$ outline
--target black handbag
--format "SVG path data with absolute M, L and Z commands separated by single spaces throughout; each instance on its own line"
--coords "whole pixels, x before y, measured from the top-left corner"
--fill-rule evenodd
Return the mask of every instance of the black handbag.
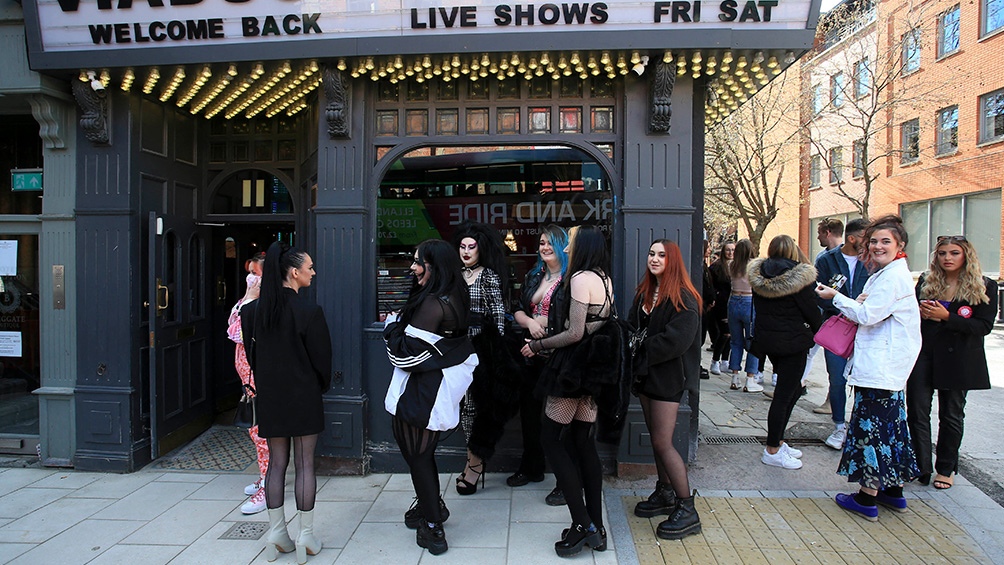
M 233 425 L 240 428 L 248 429 L 257 425 L 256 412 L 256 401 L 255 390 L 250 384 L 243 384 L 244 393 L 238 403 L 234 416 Z

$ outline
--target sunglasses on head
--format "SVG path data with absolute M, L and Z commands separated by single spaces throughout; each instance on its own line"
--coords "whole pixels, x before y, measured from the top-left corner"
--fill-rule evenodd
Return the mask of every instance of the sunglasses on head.
M 937 243 L 940 244 L 946 241 L 951 242 L 967 242 L 966 236 L 962 235 L 942 235 L 937 237 Z

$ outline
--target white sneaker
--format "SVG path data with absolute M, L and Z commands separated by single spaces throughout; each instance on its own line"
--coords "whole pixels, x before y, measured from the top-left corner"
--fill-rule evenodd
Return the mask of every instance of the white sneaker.
M 766 465 L 779 467 L 792 470 L 802 468 L 802 462 L 798 459 L 791 456 L 786 449 L 779 449 L 776 454 L 770 454 L 765 447 L 761 460 Z
M 826 445 L 836 450 L 841 450 L 846 438 L 846 427 L 842 427 L 835 430 L 825 441 Z
M 732 377 L 732 381 L 730 387 L 731 390 L 739 390 L 742 386 L 743 381 L 742 380 L 738 373 L 734 373 Z
M 762 372 L 757 372 L 754 378 L 756 384 L 761 385 L 762 385 L 764 381 L 764 377 Z
M 797 459 L 801 459 L 804 453 L 800 450 L 792 447 L 786 442 L 782 442 L 781 448 L 786 451 L 792 457 Z
M 245 487 L 244 490 L 245 495 L 250 496 L 254 495 L 255 493 L 264 488 L 264 484 L 265 478 L 261 477 L 255 482 Z
M 721 361 L 712 361 L 709 371 L 712 374 L 721 375 Z
M 246 515 L 256 514 L 265 510 L 266 506 L 265 490 L 263 488 L 258 491 L 247 501 L 241 506 L 241 512 Z
M 743 387 L 743 391 L 753 393 L 758 392 L 762 392 L 764 389 L 762 385 L 756 383 L 754 378 L 750 377 L 746 377 L 745 386 Z

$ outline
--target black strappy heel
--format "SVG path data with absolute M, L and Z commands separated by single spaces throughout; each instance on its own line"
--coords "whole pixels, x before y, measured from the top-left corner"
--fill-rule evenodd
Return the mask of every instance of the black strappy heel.
M 468 458 L 465 470 L 456 480 L 456 489 L 459 495 L 471 495 L 477 493 L 477 487 L 478 479 L 480 479 L 482 488 L 485 486 L 485 477 L 483 473 L 484 469 L 484 460 L 476 465 L 471 465 Z M 478 475 L 473 483 L 468 482 L 464 478 L 467 468 Z

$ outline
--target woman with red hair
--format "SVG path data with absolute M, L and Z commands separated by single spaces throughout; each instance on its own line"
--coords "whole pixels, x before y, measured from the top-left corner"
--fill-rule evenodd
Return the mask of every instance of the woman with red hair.
M 641 517 L 652 517 L 662 514 L 670 517 L 658 525 L 657 534 L 662 539 L 678 539 L 701 532 L 701 524 L 690 490 L 686 463 L 673 445 L 673 436 L 679 406 L 688 376 L 699 372 L 701 358 L 700 323 L 702 308 L 701 296 L 692 283 L 677 244 L 664 238 L 652 243 L 648 253 L 647 270 L 638 285 L 629 320 L 637 328 L 636 339 L 642 340 L 635 348 L 633 361 L 634 391 L 639 397 L 651 439 L 658 475 L 656 489 L 650 497 L 636 506 L 635 514 Z

